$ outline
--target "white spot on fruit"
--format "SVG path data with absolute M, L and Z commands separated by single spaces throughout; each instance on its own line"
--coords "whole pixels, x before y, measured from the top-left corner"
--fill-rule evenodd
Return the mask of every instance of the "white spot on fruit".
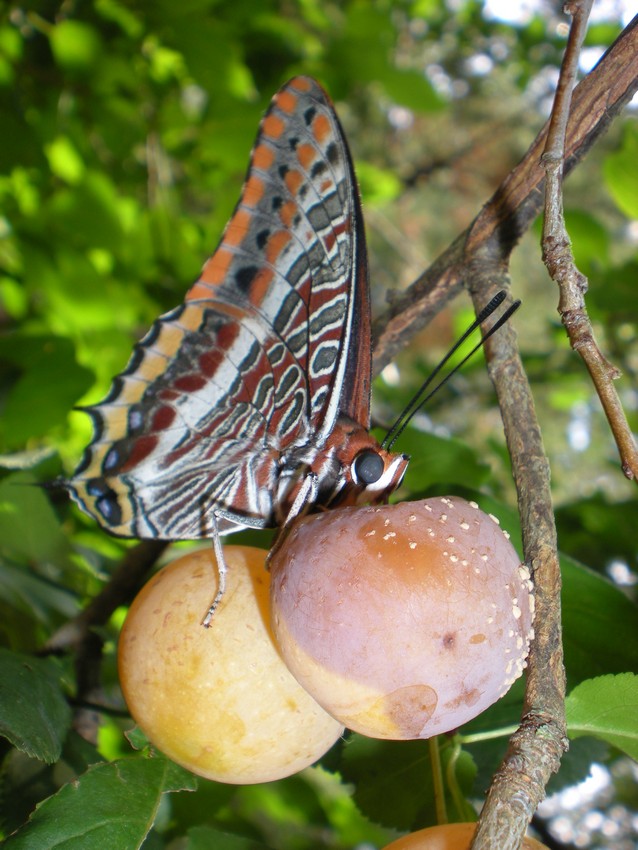
M 528 569 L 525 564 L 520 564 L 518 568 L 518 572 L 520 577 L 522 581 L 528 581 L 531 577 L 530 573 Z
M 514 615 L 515 619 L 519 619 L 521 616 L 521 609 L 516 605 L 514 605 L 512 609 L 513 617 Z
M 412 541 L 409 542 L 409 547 L 412 549 L 416 549 L 417 545 L 417 543 Z
M 479 508 L 478 504 L 474 501 L 470 501 L 469 504 L 471 508 L 478 510 Z
M 490 518 L 495 524 L 500 525 L 500 521 L 495 515 L 491 514 L 488 515 Z
M 453 536 L 448 536 L 450 537 L 446 538 L 446 542 L 450 543 L 454 543 L 455 541 L 455 537 Z
M 466 521 L 462 521 L 460 524 L 460 527 L 464 530 L 469 530 L 470 526 Z

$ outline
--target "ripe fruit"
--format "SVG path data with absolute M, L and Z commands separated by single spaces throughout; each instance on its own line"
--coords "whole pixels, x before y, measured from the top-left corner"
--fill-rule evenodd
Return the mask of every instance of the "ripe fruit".
M 496 520 L 461 498 L 436 498 L 382 507 L 347 508 L 307 517 L 296 523 L 273 558 L 271 596 L 274 630 L 286 664 L 301 684 L 331 714 L 348 727 L 372 737 L 399 739 L 427 738 L 456 728 L 473 718 L 503 695 L 523 670 L 532 632 L 533 600 L 529 573 Z
M 423 829 L 402 837 L 386 846 L 383 850 L 468 850 L 477 824 L 471 823 L 457 823 L 436 826 Z M 530 837 L 525 837 L 522 846 L 522 850 L 548 850 L 546 846 Z
M 265 552 L 255 548 L 231 546 L 224 549 L 228 567 L 227 590 L 208 630 L 200 624 L 216 590 L 216 574 L 212 550 L 197 551 L 180 558 L 156 574 L 134 600 L 121 633 L 118 660 L 121 686 L 131 714 L 153 744 L 176 762 L 202 776 L 226 783 L 257 783 L 292 775 L 318 759 L 341 736 L 342 726 L 322 710 L 294 679 L 278 654 L 268 622 L 269 573 L 264 569 Z

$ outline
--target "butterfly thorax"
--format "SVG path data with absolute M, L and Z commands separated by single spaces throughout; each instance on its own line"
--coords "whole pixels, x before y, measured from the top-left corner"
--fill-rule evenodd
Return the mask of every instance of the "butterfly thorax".
M 383 501 L 399 486 L 407 468 L 408 456 L 387 452 L 367 430 L 341 413 L 323 445 L 314 447 L 311 443 L 286 452 L 281 456 L 274 508 L 275 525 L 284 525 L 290 515 L 302 489 L 306 487 L 309 495 L 303 511 L 310 512 L 340 505 L 350 505 Z M 314 487 L 307 487 L 307 480 L 310 476 L 315 483 Z

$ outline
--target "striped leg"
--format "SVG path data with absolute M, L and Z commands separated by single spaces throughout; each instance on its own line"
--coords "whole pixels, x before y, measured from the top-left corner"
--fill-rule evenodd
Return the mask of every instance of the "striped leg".
M 218 590 L 201 624 L 206 628 L 210 627 L 214 614 L 224 595 L 226 588 L 226 581 L 227 567 L 224 556 L 216 516 L 213 512 L 212 517 L 212 529 L 213 535 L 212 539 L 213 549 L 215 555 L 218 577 Z

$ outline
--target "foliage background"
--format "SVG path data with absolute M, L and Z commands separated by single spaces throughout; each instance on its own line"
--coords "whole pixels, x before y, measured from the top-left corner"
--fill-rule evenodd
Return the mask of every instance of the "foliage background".
M 138 847 L 153 812 L 158 815 L 143 847 L 291 848 L 381 846 L 399 831 L 434 822 L 427 745 L 378 743 L 354 736 L 327 756 L 322 766 L 280 783 L 238 789 L 194 779 L 165 761 L 135 755 L 122 733 L 131 723 L 105 713 L 95 745 L 68 731 L 75 690 L 73 658 L 39 659 L 32 656 L 103 584 L 130 544 L 109 538 L 56 492 L 24 485 L 71 472 L 90 436 L 89 418 L 70 409 L 99 400 L 154 317 L 176 305 L 210 254 L 237 199 L 259 118 L 276 88 L 296 72 L 317 76 L 335 99 L 358 166 L 370 247 L 373 302 L 380 312 L 387 289 L 405 286 L 463 229 L 528 147 L 545 119 L 566 35 L 552 5 L 542 5 L 517 21 L 499 20 L 483 2 L 427 0 L 323 2 L 316 0 L 225 0 L 56 2 L 6 3 L 0 11 L 0 583 L 0 731 L 5 737 L 0 784 L 0 834 L 8 835 L 26 820 L 34 805 L 57 791 L 46 837 L 36 819 L 7 843 L 11 848 L 49 846 L 82 828 L 79 847 Z M 513 290 L 525 303 L 515 318 L 552 466 L 560 546 L 565 555 L 564 617 L 568 690 L 593 676 L 637 672 L 636 581 L 638 562 L 636 489 L 622 478 L 611 439 L 584 371 L 566 342 L 555 311 L 557 297 L 541 264 L 538 229 L 523 239 L 512 261 Z M 568 180 L 566 203 L 577 262 L 590 279 L 589 307 L 602 343 L 624 374 L 618 388 L 636 427 L 638 179 L 636 114 L 628 111 Z M 420 416 L 400 447 L 414 456 L 403 498 L 449 492 L 474 497 L 516 535 L 515 496 L 491 388 L 478 357 Z M 441 315 L 376 382 L 373 413 L 386 426 L 469 318 L 468 301 Z M 444 760 L 457 759 L 457 776 L 468 798 L 479 802 L 507 743 L 503 736 L 470 743 L 468 736 L 509 726 L 519 719 L 521 682 L 507 697 L 442 747 Z M 602 812 L 596 846 L 603 846 L 609 808 L 637 809 L 636 775 L 611 744 L 586 737 L 575 740 L 553 787 L 557 790 L 587 776 L 594 762 L 603 766 Z M 121 837 L 90 832 L 96 814 L 88 803 L 74 814 L 66 796 L 72 776 L 81 776 L 88 800 L 108 800 L 107 830 L 122 807 L 109 761 L 124 757 L 141 818 Z M 601 53 L 621 30 L 619 10 L 602 3 L 589 31 L 585 61 Z M 113 660 L 122 611 L 104 628 L 103 701 L 123 710 Z M 625 835 L 613 835 L 613 847 L 632 841 L 630 820 Z M 39 707 L 27 724 L 23 701 Z M 557 847 L 560 822 L 544 841 Z

